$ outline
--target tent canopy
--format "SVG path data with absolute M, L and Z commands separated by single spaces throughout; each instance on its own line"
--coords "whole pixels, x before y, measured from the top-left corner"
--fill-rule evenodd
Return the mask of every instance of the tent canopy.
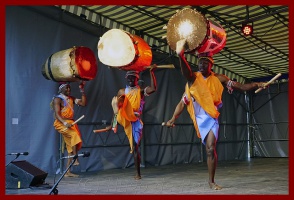
M 163 28 L 175 13 L 184 8 L 190 8 L 195 10 L 204 15 L 206 19 L 220 24 L 227 34 L 227 39 L 225 48 L 214 56 L 215 61 L 214 70 L 220 73 L 224 73 L 232 79 L 236 79 L 240 82 L 253 81 L 266 81 L 278 73 L 283 73 L 282 78 L 287 79 L 289 70 L 289 50 L 288 41 L 289 37 L 288 24 L 289 19 L 288 6 L 282 5 L 239 5 L 235 6 L 229 5 L 213 6 L 215 5 L 193 6 L 166 6 L 162 5 L 146 6 L 132 6 L 128 5 L 120 6 L 90 5 L 82 6 L 57 6 L 65 12 L 69 12 L 85 19 L 86 21 L 109 28 L 117 28 L 125 30 L 133 34 L 139 35 L 145 39 L 153 49 L 167 53 L 167 55 L 176 54 L 170 48 L 165 37 L 167 31 Z M 246 22 L 252 25 L 254 30 L 252 36 L 245 36 L 241 31 L 241 26 Z M 188 55 L 188 60 L 192 65 L 197 63 L 197 59 L 196 55 Z

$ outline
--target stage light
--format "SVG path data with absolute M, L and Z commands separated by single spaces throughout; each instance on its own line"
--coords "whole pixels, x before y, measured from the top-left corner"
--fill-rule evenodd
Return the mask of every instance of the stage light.
M 250 20 L 249 11 L 249 6 L 246 6 L 246 19 L 247 20 L 243 21 L 241 30 L 244 35 L 247 36 L 251 36 L 253 33 L 253 22 L 254 21 Z
M 246 36 L 252 35 L 253 33 L 253 25 L 247 24 L 243 24 L 241 29 L 242 33 Z

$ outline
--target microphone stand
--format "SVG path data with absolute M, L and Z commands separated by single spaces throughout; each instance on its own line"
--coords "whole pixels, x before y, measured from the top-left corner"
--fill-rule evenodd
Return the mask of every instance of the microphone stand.
M 78 155 L 75 155 L 73 158 L 72 162 L 70 164 L 67 168 L 63 173 L 61 176 L 51 189 L 51 192 L 50 190 L 49 195 L 51 195 L 53 193 L 55 195 L 59 194 L 58 193 L 57 186 L 66 173 L 74 163 L 78 157 Z
M 10 161 L 5 167 L 9 166 L 8 165 L 19 157 L 19 154 L 17 154 L 15 158 Z

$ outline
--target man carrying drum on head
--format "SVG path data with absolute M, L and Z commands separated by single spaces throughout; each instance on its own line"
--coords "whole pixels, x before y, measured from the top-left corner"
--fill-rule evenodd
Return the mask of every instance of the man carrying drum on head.
M 155 79 L 154 71 L 157 67 L 156 65 L 152 65 L 150 69 L 151 85 L 144 88 L 142 88 L 138 85 L 139 75 L 139 71 L 127 71 L 125 78 L 127 79 L 127 84 L 126 88 L 123 88 L 118 91 L 117 96 L 113 97 L 112 101 L 112 105 L 115 117 L 114 117 L 120 125 L 122 125 L 129 141 L 130 147 L 130 153 L 133 153 L 134 157 L 134 162 L 136 171 L 135 180 L 141 179 L 140 168 L 140 155 L 139 148 L 140 142 L 142 135 L 143 124 L 140 118 L 143 110 L 144 101 L 144 97 L 149 95 L 157 90 L 156 77 Z
M 208 183 L 211 189 L 218 190 L 223 188 L 217 184 L 216 184 L 214 180 L 217 162 L 216 142 L 217 142 L 219 126 L 218 119 L 219 114 L 218 110 L 222 105 L 222 96 L 223 88 L 227 86 L 229 94 L 235 89 L 242 91 L 247 91 L 259 88 L 265 88 L 263 83 L 251 82 L 253 83 L 242 84 L 231 80 L 225 75 L 213 73 L 211 69 L 214 63 L 212 56 L 199 56 L 198 62 L 199 71 L 193 73 L 184 55 L 186 43 L 186 41 L 184 40 L 178 42 L 177 52 L 179 56 L 181 71 L 187 80 L 187 83 L 185 87 L 185 91 L 180 101 L 176 107 L 173 116 L 166 124 L 168 126 L 173 127 L 175 121 L 182 112 L 186 104 L 187 110 L 193 122 L 198 137 L 202 139 L 202 143 L 205 145 L 206 149 L 208 172 L 209 176 Z
M 54 96 L 51 103 L 51 107 L 54 111 L 55 120 L 53 125 L 55 128 L 62 136 L 66 145 L 66 148 L 69 156 L 77 155 L 77 152 L 81 149 L 82 143 L 81 134 L 77 125 L 78 124 L 73 125 L 74 121 L 74 104 L 81 106 L 86 106 L 87 101 L 86 100 L 86 96 L 84 90 L 84 82 L 82 81 L 79 86 L 82 96 L 81 100 L 69 95 L 71 90 L 69 83 L 64 83 L 59 86 L 58 95 Z M 70 168 L 64 177 L 77 177 L 78 175 L 71 173 Z M 69 158 L 67 164 L 67 168 L 73 160 L 73 158 Z M 73 165 L 79 165 L 78 159 Z

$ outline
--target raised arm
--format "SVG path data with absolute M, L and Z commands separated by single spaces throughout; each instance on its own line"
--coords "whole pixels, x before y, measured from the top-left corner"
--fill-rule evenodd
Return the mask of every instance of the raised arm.
M 82 96 L 81 99 L 79 99 L 76 103 L 77 105 L 82 106 L 86 106 L 87 104 L 87 100 L 86 95 L 84 90 L 85 82 L 86 81 L 81 81 L 79 85 L 80 91 Z
M 185 76 L 189 84 L 189 85 L 195 81 L 196 77 L 194 73 L 192 72 L 191 68 L 186 59 L 184 55 L 185 50 L 186 46 L 186 41 L 185 39 L 177 42 L 177 49 L 176 51 L 179 57 L 179 60 L 182 74 Z
M 156 78 L 154 74 L 154 72 L 157 68 L 157 65 L 155 64 L 153 64 L 150 69 L 149 71 L 150 73 L 151 82 L 150 86 L 147 86 L 144 90 L 144 95 L 147 96 L 148 96 L 153 93 L 157 90 L 157 85 Z

